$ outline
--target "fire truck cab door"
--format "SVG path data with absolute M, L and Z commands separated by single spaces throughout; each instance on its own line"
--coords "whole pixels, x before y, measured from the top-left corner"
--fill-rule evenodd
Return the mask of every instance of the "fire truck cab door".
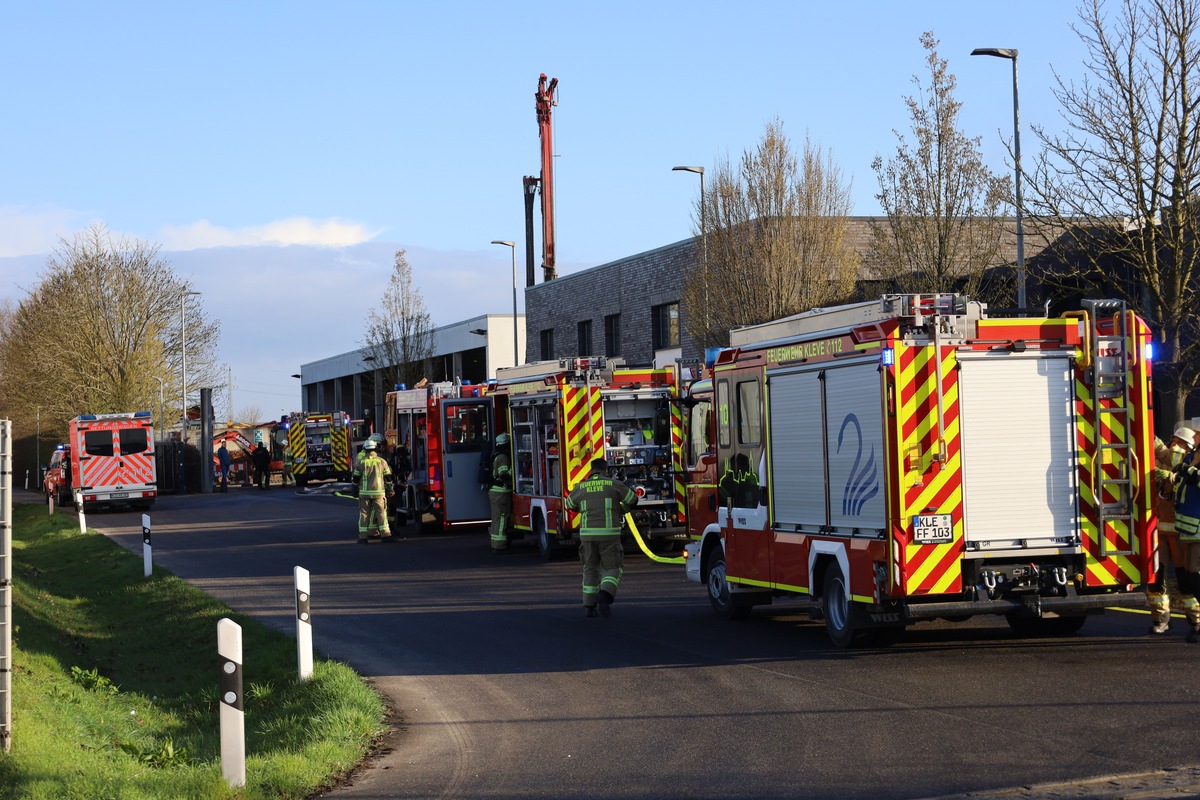
M 443 479 L 445 523 L 476 521 L 490 518 L 490 508 L 487 493 L 481 490 L 478 481 L 479 468 L 486 451 L 491 452 L 493 437 L 491 424 L 490 401 L 485 398 L 464 398 L 453 400 L 446 400 L 443 405 L 442 433 L 444 450 Z

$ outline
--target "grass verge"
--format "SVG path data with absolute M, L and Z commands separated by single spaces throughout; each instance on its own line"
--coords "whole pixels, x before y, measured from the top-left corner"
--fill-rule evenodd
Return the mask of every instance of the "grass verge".
M 123 800 L 177 798 L 304 798 L 325 787 L 357 765 L 386 725 L 383 700 L 345 664 L 318 659 L 311 680 L 298 681 L 295 640 L 236 613 L 185 582 L 157 568 L 149 579 L 144 577 L 142 560 L 93 531 L 81 535 L 74 514 L 48 515 L 42 506 L 14 505 L 13 552 L 13 605 L 12 750 L 0 755 L 0 797 L 36 800 Z M 216 623 L 225 616 L 242 625 L 247 787 L 235 790 L 221 776 Z

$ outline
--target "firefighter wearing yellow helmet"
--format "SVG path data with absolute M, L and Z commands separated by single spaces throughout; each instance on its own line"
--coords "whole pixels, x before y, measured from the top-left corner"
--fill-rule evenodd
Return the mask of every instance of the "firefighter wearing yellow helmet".
M 508 433 L 500 433 L 495 439 L 495 451 L 491 461 L 490 484 L 487 488 L 491 515 L 490 537 L 492 550 L 495 554 L 508 550 L 508 534 L 512 513 L 512 476 L 509 446 L 510 439 Z

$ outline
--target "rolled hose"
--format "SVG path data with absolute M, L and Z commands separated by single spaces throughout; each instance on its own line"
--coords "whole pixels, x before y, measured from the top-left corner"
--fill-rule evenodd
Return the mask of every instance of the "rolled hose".
M 670 557 L 658 556 L 651 551 L 643 539 L 631 514 L 627 512 L 625 515 L 625 519 L 639 547 L 646 556 L 652 560 L 660 563 L 675 564 L 683 564 L 687 561 L 685 557 Z

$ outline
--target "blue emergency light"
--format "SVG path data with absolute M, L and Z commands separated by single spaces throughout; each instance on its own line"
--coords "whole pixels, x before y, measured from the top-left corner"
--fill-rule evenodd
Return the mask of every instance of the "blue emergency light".
M 881 353 L 880 357 L 882 366 L 894 366 L 894 349 L 889 347 L 881 348 Z

